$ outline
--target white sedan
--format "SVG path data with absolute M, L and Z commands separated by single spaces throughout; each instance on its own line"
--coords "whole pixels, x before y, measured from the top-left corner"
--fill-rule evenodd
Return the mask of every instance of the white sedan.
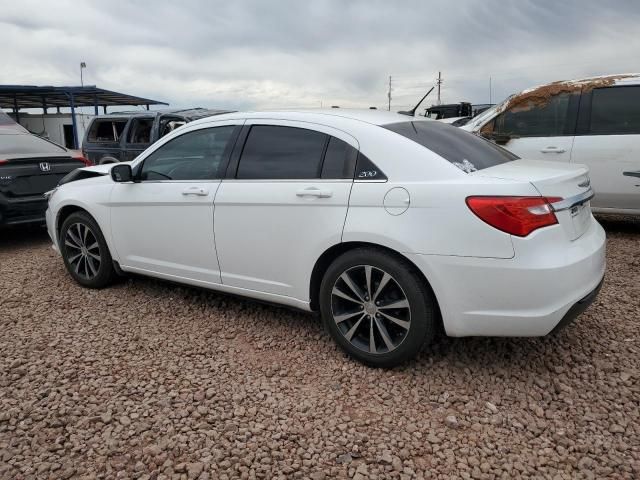
M 593 194 L 585 166 L 521 159 L 484 139 L 443 123 L 379 111 L 325 111 L 233 113 L 195 121 L 172 132 L 129 163 L 82 168 L 69 175 L 49 196 L 47 226 L 55 249 L 59 251 L 71 276 L 84 287 L 102 288 L 126 271 L 319 312 L 336 343 L 352 356 L 371 366 L 391 367 L 412 357 L 442 329 L 450 336 L 542 336 L 567 323 L 588 306 L 596 294 L 604 276 L 605 233 L 588 209 Z

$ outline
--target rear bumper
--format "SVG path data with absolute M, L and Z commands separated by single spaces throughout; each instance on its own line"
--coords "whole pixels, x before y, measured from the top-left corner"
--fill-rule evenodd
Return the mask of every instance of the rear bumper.
M 8 197 L 0 193 L 0 225 L 13 225 L 33 223 L 43 223 L 45 220 L 45 211 L 47 207 L 47 202 L 43 195 L 38 195 L 25 197 L 15 198 Z
M 431 284 L 439 304 L 446 333 L 451 336 L 542 336 L 551 332 L 560 324 L 567 324 L 587 307 L 596 296 L 605 272 L 605 234 L 602 228 L 595 220 L 578 240 L 569 243 L 560 228 L 542 229 L 534 242 L 524 245 L 527 239 L 514 240 L 516 255 L 511 259 L 506 259 L 421 255 L 407 255 L 423 272 Z
M 571 323 L 593 303 L 600 291 L 604 282 L 604 277 L 597 287 L 571 307 L 560 321 L 554 328 L 551 333 L 556 333 Z

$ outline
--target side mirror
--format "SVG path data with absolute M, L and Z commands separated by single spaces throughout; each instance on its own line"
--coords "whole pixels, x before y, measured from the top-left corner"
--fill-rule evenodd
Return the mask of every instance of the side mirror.
M 133 175 L 131 167 L 129 164 L 117 164 L 112 168 L 110 172 L 112 180 L 119 183 L 128 182 L 133 182 Z

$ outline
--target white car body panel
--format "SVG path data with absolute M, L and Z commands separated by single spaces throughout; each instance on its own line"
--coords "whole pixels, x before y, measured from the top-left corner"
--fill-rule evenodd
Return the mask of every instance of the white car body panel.
M 579 235 L 568 212 L 558 212 L 558 224 L 537 230 L 525 238 L 515 237 L 487 225 L 468 209 L 464 199 L 470 195 L 569 196 L 581 190 L 577 185 L 588 175 L 585 166 L 518 160 L 468 174 L 417 143 L 377 125 L 410 120 L 406 117 L 382 112 L 327 112 L 304 112 L 235 113 L 192 122 L 164 137 L 132 162 L 133 168 L 174 137 L 195 129 L 221 125 L 264 124 L 302 126 L 334 135 L 367 155 L 388 177 L 387 181 L 345 180 L 257 180 L 167 181 L 115 184 L 108 174 L 113 165 L 85 168 L 103 176 L 72 182 L 58 188 L 49 199 L 47 226 L 55 248 L 60 214 L 66 207 L 82 208 L 92 215 L 100 226 L 113 258 L 123 270 L 310 310 L 310 275 L 317 260 L 326 250 L 346 242 L 372 244 L 391 249 L 412 262 L 425 277 L 435 294 L 448 335 L 543 335 L 549 332 L 568 310 L 600 282 L 604 272 L 604 232 L 588 211 Z M 297 196 L 308 187 L 328 192 L 330 196 Z M 207 194 L 191 198 L 181 193 L 189 188 L 205 189 Z
M 640 215 L 640 178 L 624 172 L 640 173 L 640 135 L 633 134 L 617 135 L 610 134 L 594 135 L 582 134 L 577 136 L 529 137 L 513 138 L 503 147 L 522 158 L 533 160 L 545 160 L 586 165 L 589 169 L 592 185 L 596 195 L 591 204 L 592 210 L 597 213 L 614 213 Z M 504 111 L 511 97 L 501 104 L 490 109 L 460 128 L 478 135 L 481 129 Z M 640 85 L 640 74 L 624 74 L 626 75 L 596 77 L 592 79 L 569 81 L 577 84 L 584 82 L 614 77 L 611 87 Z M 519 93 L 519 95 L 540 87 L 535 87 Z

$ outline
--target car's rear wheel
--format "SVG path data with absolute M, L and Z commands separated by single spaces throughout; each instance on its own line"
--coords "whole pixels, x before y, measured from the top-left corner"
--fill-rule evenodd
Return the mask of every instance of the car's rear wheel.
M 70 274 L 80 285 L 91 288 L 102 288 L 112 283 L 115 276 L 115 272 L 112 259 L 105 240 L 95 220 L 88 214 L 84 212 L 75 212 L 65 219 L 60 230 L 59 243 L 66 268 Z
M 425 344 L 432 340 L 435 335 L 437 310 L 434 298 L 424 280 L 410 263 L 382 250 L 370 248 L 363 248 L 347 252 L 335 260 L 328 269 L 323 279 L 320 290 L 320 307 L 325 326 L 341 348 L 351 356 L 370 366 L 381 367 L 393 367 L 415 356 Z

